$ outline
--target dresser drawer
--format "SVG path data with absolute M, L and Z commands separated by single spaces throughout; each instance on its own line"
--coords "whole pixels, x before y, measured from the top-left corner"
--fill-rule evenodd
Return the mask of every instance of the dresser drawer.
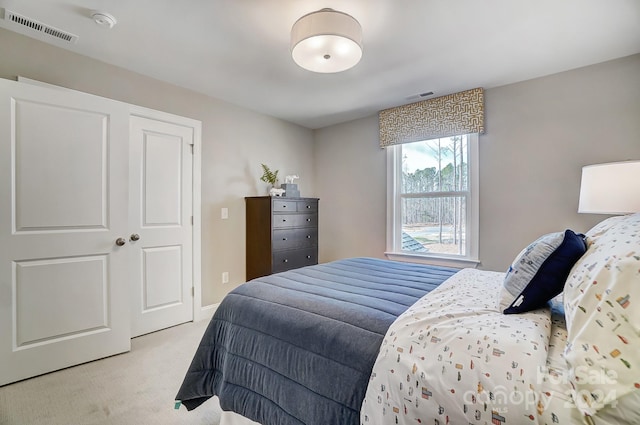
M 295 214 L 273 214 L 273 221 L 272 225 L 274 229 L 284 228 L 301 227 L 317 227 L 318 222 L 318 218 L 317 214 L 308 214 L 299 213 Z
M 303 201 L 298 201 L 297 204 L 297 211 L 300 212 L 312 212 L 317 213 L 318 209 L 318 204 L 317 200 L 311 200 L 307 202 Z
M 273 212 L 291 212 L 293 213 L 297 211 L 297 206 L 298 202 L 293 200 L 273 200 Z
M 317 264 L 317 247 L 305 249 L 273 252 L 273 272 L 275 273 L 310 265 Z
M 317 246 L 317 229 L 313 227 L 301 228 L 291 229 L 273 230 L 272 247 L 273 250 L 281 250 L 288 249 L 305 248 Z

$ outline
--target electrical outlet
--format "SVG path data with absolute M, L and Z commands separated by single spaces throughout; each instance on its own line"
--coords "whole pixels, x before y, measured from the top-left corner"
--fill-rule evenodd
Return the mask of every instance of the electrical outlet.
M 229 272 L 223 272 L 222 275 L 222 283 L 225 284 L 229 283 Z
M 228 219 L 228 208 L 224 207 L 222 208 L 221 209 L 221 219 Z

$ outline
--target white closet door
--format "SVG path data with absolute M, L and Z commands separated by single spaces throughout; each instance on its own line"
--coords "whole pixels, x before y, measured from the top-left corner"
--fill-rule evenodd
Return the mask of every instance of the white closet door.
M 194 127 L 153 119 L 131 116 L 130 187 L 131 247 L 133 254 L 131 266 L 132 288 L 132 337 L 193 320 L 193 226 L 192 222 L 193 208 L 193 161 Z
M 129 118 L 127 105 L 90 95 L 46 88 L 4 80 L 0 82 L 0 385 L 129 350 L 130 346 L 130 324 L 128 282 L 128 258 L 130 251 L 128 240 L 128 156 Z M 117 238 L 125 238 L 125 246 L 116 245 Z

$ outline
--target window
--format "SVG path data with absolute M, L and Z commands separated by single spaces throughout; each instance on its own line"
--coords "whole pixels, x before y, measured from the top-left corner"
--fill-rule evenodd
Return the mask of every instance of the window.
M 388 238 L 387 257 L 395 259 L 410 259 L 439 264 L 466 266 L 477 262 L 478 230 L 478 211 L 477 134 L 471 134 L 396 145 L 388 147 Z

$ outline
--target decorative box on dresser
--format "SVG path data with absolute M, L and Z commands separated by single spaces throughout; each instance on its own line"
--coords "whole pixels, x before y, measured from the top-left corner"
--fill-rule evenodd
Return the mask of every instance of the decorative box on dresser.
M 290 198 L 282 197 L 262 196 L 260 197 L 246 197 L 246 280 L 318 263 L 318 198 Z

